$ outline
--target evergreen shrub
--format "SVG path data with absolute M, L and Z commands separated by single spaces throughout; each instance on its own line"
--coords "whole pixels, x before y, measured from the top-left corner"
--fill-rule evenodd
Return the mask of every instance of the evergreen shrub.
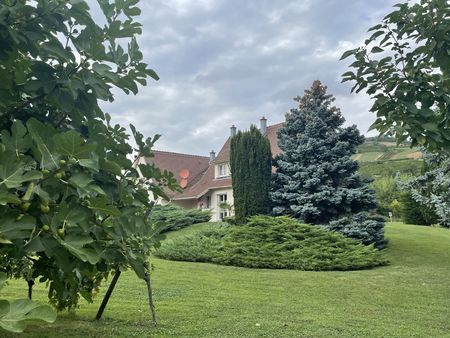
M 230 226 L 225 223 L 220 223 L 220 225 L 214 224 L 209 228 L 194 232 L 187 235 L 178 237 L 164 241 L 161 246 L 156 252 L 156 256 L 169 260 L 197 262 L 211 262 L 214 255 L 215 255 L 221 250 L 223 238 L 227 233 Z
M 335 231 L 348 237 L 357 240 L 366 245 L 372 243 L 379 249 L 384 248 L 388 242 L 384 237 L 384 228 L 385 218 L 379 215 L 366 212 L 361 212 L 359 213 L 342 217 L 327 224 L 321 226 L 328 230 Z
M 241 132 L 240 130 L 235 136 L 231 138 L 230 151 L 230 163 L 231 173 L 233 178 L 232 182 L 233 190 L 235 218 L 236 223 L 240 224 L 245 223 L 246 219 L 250 216 L 261 214 L 269 214 L 270 208 L 270 201 L 269 194 L 271 181 L 272 167 L 272 156 L 269 141 L 253 124 L 249 131 Z
M 388 263 L 382 253 L 375 249 L 373 245 L 366 246 L 354 240 L 337 233 L 328 231 L 312 225 L 302 224 L 290 217 L 252 216 L 246 224 L 235 226 L 219 226 L 164 242 L 155 254 L 161 258 L 174 260 L 204 262 L 253 268 L 290 269 L 322 271 L 323 270 L 352 270 L 370 268 Z
M 401 195 L 400 199 L 401 207 L 400 211 L 403 222 L 407 224 L 422 225 L 430 225 L 438 223 L 438 218 L 436 214 L 433 210 L 422 204 L 414 200 L 411 193 L 405 190 Z
M 190 225 L 199 223 L 208 222 L 211 218 L 211 213 L 208 211 L 204 211 L 200 209 L 186 209 L 170 204 L 164 206 L 158 205 L 153 208 L 151 215 L 151 219 L 153 223 L 161 222 L 165 224 L 164 232 L 176 230 L 186 227 Z

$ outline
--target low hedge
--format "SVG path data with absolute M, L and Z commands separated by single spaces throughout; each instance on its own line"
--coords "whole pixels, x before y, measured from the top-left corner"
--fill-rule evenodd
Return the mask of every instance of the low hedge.
M 186 227 L 190 225 L 199 223 L 208 222 L 211 218 L 211 213 L 208 211 L 204 211 L 200 209 L 186 209 L 170 204 L 164 206 L 158 205 L 154 206 L 152 210 L 151 217 L 152 222 L 160 222 L 164 224 L 164 228 L 163 232 L 171 231 L 180 229 Z
M 186 236 L 163 242 L 161 246 L 156 253 L 157 257 L 173 260 L 204 262 L 253 268 L 292 269 L 321 271 L 326 270 L 353 270 L 369 268 L 387 264 L 383 254 L 371 245 L 367 246 L 340 234 L 322 229 L 316 226 L 301 224 L 292 218 L 286 217 L 255 216 L 250 218 L 246 224 L 237 226 L 220 226 L 197 232 Z

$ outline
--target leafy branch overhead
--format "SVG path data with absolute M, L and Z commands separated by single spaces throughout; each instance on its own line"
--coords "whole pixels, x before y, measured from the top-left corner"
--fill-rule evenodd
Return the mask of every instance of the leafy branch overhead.
M 376 129 L 382 134 L 393 134 L 399 143 L 410 137 L 413 146 L 421 145 L 432 151 L 450 149 L 450 27 L 448 23 L 450 8 L 446 0 L 422 0 L 416 4 L 411 2 L 395 5 L 396 9 L 385 17 L 381 23 L 369 29 L 370 36 L 361 47 L 346 51 L 340 59 L 353 57 L 354 62 L 350 64 L 351 70 L 342 74 L 343 82 L 351 80 L 354 84 L 352 91 L 364 91 L 375 100 L 371 110 L 378 115 L 371 128 Z
M 1 130 L 0 153 L 0 255 L 21 262 L 26 259 L 31 266 L 31 273 L 23 276 L 29 281 L 49 282 L 49 301 L 58 309 L 75 309 L 80 296 L 90 301 L 101 283 L 111 272 L 131 268 L 143 279 L 148 281 L 150 249 L 157 244 L 161 227 L 152 225 L 147 215 L 152 206 L 148 195 L 164 196 L 164 189 L 178 189 L 174 174 L 153 167 L 138 166 L 131 156 L 152 156 L 151 149 L 160 136 L 146 138 L 131 125 L 132 136 L 138 146 L 135 150 L 130 144 L 130 137 L 124 127 L 112 124 L 110 116 L 102 111 L 97 100 L 113 101 L 112 88 L 119 88 L 126 93 L 137 93 L 139 85 L 146 85 L 148 77 L 158 80 L 157 74 L 145 64 L 136 38 L 141 32 L 141 25 L 134 18 L 140 14 L 137 0 L 98 1 L 106 23 L 101 26 L 91 16 L 87 1 L 79 0 L 63 1 L 55 0 L 21 1 L 5 0 L 0 3 L 0 119 Z M 0 268 L 6 270 L 5 264 L 2 260 Z
M 136 39 L 136 35 L 141 33 L 141 25 L 133 19 L 140 11 L 136 0 L 120 1 L 115 5 L 103 0 L 99 2 L 107 23 L 101 28 L 90 16 L 87 1 L 39 1 L 35 4 L 12 1 L 6 1 L 0 14 L 0 27 L 3 45 L 0 55 L 1 60 L 7 60 L 4 64 L 6 68 L 0 68 L 0 76 L 2 80 L 2 97 L 0 108 L 5 112 L 4 117 L 8 117 L 32 106 L 58 105 L 58 109 L 61 114 L 68 113 L 89 114 L 93 117 L 102 115 L 96 99 L 113 101 L 112 88 L 117 87 L 128 93 L 137 93 L 139 84 L 146 85 L 146 78 L 149 76 L 157 80 L 159 76 L 143 61 L 143 56 Z M 118 41 L 129 40 L 125 47 Z

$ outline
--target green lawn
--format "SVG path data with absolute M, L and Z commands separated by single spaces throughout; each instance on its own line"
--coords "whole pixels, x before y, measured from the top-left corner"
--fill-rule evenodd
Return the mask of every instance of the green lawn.
M 387 237 L 391 240 L 387 253 L 392 265 L 371 270 L 350 272 L 313 272 L 265 270 L 256 270 L 199 263 L 174 262 L 155 259 L 154 285 L 159 324 L 157 328 L 152 328 L 150 324 L 144 283 L 140 281 L 130 272 L 122 276 L 106 310 L 105 319 L 100 322 L 93 321 L 101 296 L 91 305 L 82 303 L 76 317 L 61 315 L 55 324 L 41 327 L 35 326 L 28 328 L 24 337 L 171 337 L 420 337 L 450 337 L 450 231 L 443 229 L 413 226 L 396 223 L 387 226 Z M 2 299 L 27 295 L 25 282 L 13 282 L 2 291 Z M 37 288 L 36 299 L 45 300 L 45 288 Z

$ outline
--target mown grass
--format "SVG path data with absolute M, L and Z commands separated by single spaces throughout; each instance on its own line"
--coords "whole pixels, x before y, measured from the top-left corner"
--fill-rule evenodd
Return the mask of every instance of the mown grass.
M 386 253 L 391 265 L 370 270 L 346 272 L 312 272 L 281 270 L 258 270 L 200 263 L 174 262 L 154 259 L 155 270 L 153 276 L 159 323 L 157 328 L 151 328 L 144 284 L 131 273 L 123 274 L 106 310 L 104 319 L 99 322 L 92 321 L 101 299 L 97 298 L 94 304 L 82 304 L 76 317 L 62 314 L 54 325 L 31 326 L 22 337 L 244 337 L 450 337 L 450 321 L 448 315 L 450 307 L 450 231 L 444 229 L 414 226 L 395 223 L 387 226 L 386 232 L 390 242 Z M 26 296 L 26 283 L 15 281 L 5 288 L 2 297 L 12 298 Z M 45 301 L 45 289 L 39 286 L 35 292 L 36 298 Z

